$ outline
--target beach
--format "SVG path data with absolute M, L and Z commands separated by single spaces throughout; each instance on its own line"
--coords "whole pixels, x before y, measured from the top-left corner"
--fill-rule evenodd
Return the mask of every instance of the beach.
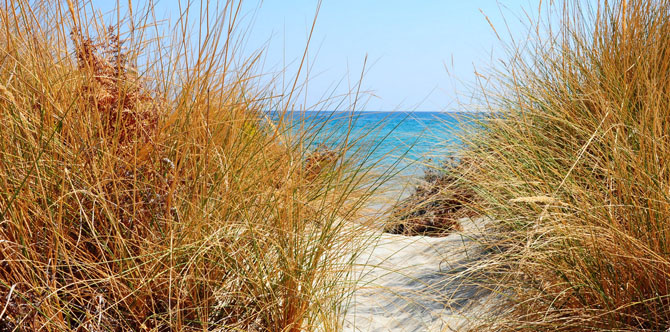
M 464 229 L 444 237 L 407 236 L 375 232 L 365 235 L 373 239 L 355 261 L 353 279 L 357 281 L 344 321 L 344 331 L 458 331 L 486 318 L 496 296 L 482 284 L 483 280 L 477 278 L 473 269 L 487 257 L 477 240 L 486 233 L 485 227 L 489 222 L 483 219 L 461 219 Z

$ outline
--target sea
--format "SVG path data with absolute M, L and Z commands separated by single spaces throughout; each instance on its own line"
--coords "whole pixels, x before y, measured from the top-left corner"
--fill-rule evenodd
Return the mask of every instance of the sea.
M 308 149 L 326 149 L 344 146 L 349 146 L 348 153 L 352 155 L 362 168 L 368 169 L 372 167 L 393 177 L 393 186 L 410 185 L 420 179 L 426 167 L 433 167 L 456 151 L 461 143 L 460 136 L 476 116 L 471 113 L 429 112 L 350 112 L 316 111 L 314 112 L 294 112 L 288 114 L 283 122 L 290 124 L 290 132 L 294 135 L 303 135 Z M 272 117 L 276 119 L 279 115 L 275 113 Z

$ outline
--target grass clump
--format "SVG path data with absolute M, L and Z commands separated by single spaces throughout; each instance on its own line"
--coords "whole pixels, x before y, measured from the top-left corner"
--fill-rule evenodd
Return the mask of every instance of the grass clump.
M 392 214 L 384 227 L 385 232 L 396 234 L 411 235 L 446 236 L 453 232 L 463 230 L 458 220 L 471 215 L 468 207 L 474 197 L 474 193 L 467 184 L 467 180 L 462 178 L 463 166 L 471 163 L 455 157 L 449 157 L 436 166 L 432 165 L 426 166 L 420 183 L 415 186 L 413 192 L 393 207 Z
M 466 155 L 478 161 L 476 171 L 464 174 L 477 196 L 471 207 L 495 220 L 501 232 L 494 243 L 501 250 L 496 264 L 490 263 L 486 269 L 494 269 L 504 298 L 501 307 L 506 314 L 496 318 L 488 328 L 499 330 L 633 330 L 660 331 L 670 328 L 670 112 L 670 4 L 666 1 L 621 0 L 600 2 L 590 7 L 576 1 L 567 1 L 553 8 L 561 22 L 549 20 L 547 25 L 538 24 L 530 43 L 513 48 L 510 57 L 496 77 L 498 90 L 486 90 L 484 102 L 493 117 L 480 123 L 483 128 L 466 140 Z M 540 31 L 552 28 L 548 37 Z
M 354 214 L 364 198 L 362 170 L 352 169 L 345 145 L 308 159 L 302 136 L 288 138 L 280 129 L 286 125 L 268 126 L 263 109 L 289 109 L 290 99 L 272 99 L 271 90 L 258 84 L 256 66 L 259 55 L 243 58 L 237 48 L 239 1 L 223 2 L 215 25 L 200 29 L 197 43 L 188 38 L 192 12 L 183 11 L 169 41 L 155 36 L 163 29 L 150 19 L 153 8 L 136 9 L 108 28 L 93 12 L 91 3 L 41 3 L 13 0 L 0 8 L 0 223 L 0 330 L 156 331 L 225 330 L 292 331 L 335 328 L 343 293 L 340 282 L 347 269 L 337 265 L 346 255 L 345 244 L 355 238 L 341 220 Z M 319 162 L 306 168 L 305 159 Z

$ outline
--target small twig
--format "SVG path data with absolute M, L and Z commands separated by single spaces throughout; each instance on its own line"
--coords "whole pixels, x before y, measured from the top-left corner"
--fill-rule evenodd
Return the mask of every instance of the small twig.
M 14 284 L 10 289 L 9 293 L 7 297 L 7 301 L 1 313 L 0 314 L 0 319 L 2 319 L 10 302 L 11 297 L 15 288 L 17 284 Z

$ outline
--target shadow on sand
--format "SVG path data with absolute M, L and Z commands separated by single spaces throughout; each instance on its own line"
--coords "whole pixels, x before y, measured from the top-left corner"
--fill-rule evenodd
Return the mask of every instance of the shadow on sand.
M 482 263 L 489 253 L 479 243 L 478 239 L 484 236 L 486 220 L 482 219 L 472 220 L 461 220 L 463 231 L 456 232 L 445 237 L 407 236 L 384 233 L 380 233 L 375 242 L 366 249 L 357 259 L 355 276 L 359 281 L 347 311 L 344 324 L 344 331 L 457 331 L 482 318 L 496 297 L 491 290 L 484 286 L 484 278 L 477 275 L 475 267 Z

